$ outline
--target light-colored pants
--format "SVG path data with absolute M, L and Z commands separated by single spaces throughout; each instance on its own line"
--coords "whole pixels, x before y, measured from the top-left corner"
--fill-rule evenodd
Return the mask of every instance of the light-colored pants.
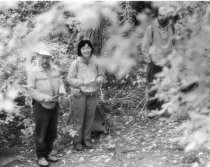
M 96 93 L 93 95 L 92 96 L 86 95 L 82 93 L 81 96 L 77 97 L 78 96 L 74 96 L 73 101 L 73 106 L 74 124 L 74 130 L 77 131 L 77 134 L 75 138 L 74 137 L 74 142 L 82 142 L 82 140 L 86 140 L 91 139 L 91 127 L 94 121 L 95 113 L 97 104 L 98 94 L 99 93 Z

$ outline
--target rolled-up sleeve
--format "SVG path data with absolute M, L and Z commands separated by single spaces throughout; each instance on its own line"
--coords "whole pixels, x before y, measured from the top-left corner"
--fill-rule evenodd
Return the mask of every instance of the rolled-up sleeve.
M 77 79 L 76 77 L 78 72 L 77 69 L 77 60 L 74 60 L 71 65 L 69 69 L 68 76 L 67 75 L 67 80 L 71 86 L 78 88 L 80 88 L 81 84 L 82 86 L 83 81 L 81 79 Z
M 145 32 L 142 42 L 142 47 L 141 47 L 144 58 L 145 61 L 149 63 L 150 61 L 151 63 L 151 56 L 149 54 L 149 49 L 152 43 L 152 28 L 151 26 L 152 25 L 148 26 Z

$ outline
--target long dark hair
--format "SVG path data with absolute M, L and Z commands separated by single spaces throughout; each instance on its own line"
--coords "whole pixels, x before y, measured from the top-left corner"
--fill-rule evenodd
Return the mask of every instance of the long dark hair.
M 89 41 L 91 40 L 82 40 L 78 43 L 77 52 L 78 56 L 82 57 L 83 56 L 81 52 L 81 48 L 87 44 L 88 44 L 88 45 L 91 49 L 91 55 L 89 56 L 92 56 L 93 51 L 93 47 L 91 42 Z

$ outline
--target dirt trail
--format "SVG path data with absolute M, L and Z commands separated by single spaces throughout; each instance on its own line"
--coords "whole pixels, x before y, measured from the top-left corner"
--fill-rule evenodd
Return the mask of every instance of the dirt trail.
M 118 131 L 112 136 L 108 136 L 96 142 L 92 150 L 86 150 L 80 153 L 71 150 L 74 149 L 67 149 L 65 155 L 62 160 L 58 163 L 51 166 L 55 167 L 59 166 L 64 167 L 114 167 L 112 166 L 119 167 L 178 167 L 203 166 L 208 158 L 208 156 L 203 153 L 199 153 L 200 165 L 196 162 L 187 164 L 183 162 L 184 153 L 183 149 L 179 147 L 170 141 L 170 139 L 179 135 L 179 134 L 173 130 L 178 126 L 178 123 L 165 123 L 158 120 L 142 120 L 126 129 L 126 125 Z
M 194 160 L 191 155 L 192 162 L 182 160 L 185 155 L 183 149 L 176 144 L 172 143 L 170 139 L 179 135 L 179 132 L 175 131 L 175 130 L 179 123 L 165 123 L 157 119 L 155 120 L 147 120 L 143 119 L 131 125 L 129 123 L 123 127 L 120 121 L 116 122 L 116 127 L 122 127 L 117 129 L 114 134 L 106 136 L 96 140 L 94 144 L 94 149 L 90 150 L 86 149 L 82 152 L 75 152 L 71 145 L 67 144 L 62 152 L 59 152 L 62 156 L 61 162 L 50 164 L 50 166 L 55 167 L 120 167 L 199 167 L 206 166 L 207 161 L 210 160 L 209 155 L 201 151 L 197 153 Z M 27 163 L 25 162 L 13 164 L 14 167 L 21 167 L 25 166 L 36 167 L 35 159 L 30 159 Z M 198 159 L 200 162 L 196 162 Z

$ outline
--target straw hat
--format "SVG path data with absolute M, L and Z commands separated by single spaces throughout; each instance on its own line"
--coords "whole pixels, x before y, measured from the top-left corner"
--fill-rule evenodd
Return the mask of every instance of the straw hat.
M 43 50 L 45 49 L 36 51 L 34 52 L 37 53 L 38 56 L 46 56 L 53 57 L 52 53 L 48 50 Z
M 159 15 L 166 16 L 172 15 L 176 10 L 175 9 L 173 6 L 161 6 L 158 10 Z
M 35 53 L 39 56 L 48 56 L 53 57 L 52 50 L 48 48 L 50 47 L 47 47 L 47 45 L 41 44 L 39 46 L 38 44 L 36 51 L 35 49 Z

